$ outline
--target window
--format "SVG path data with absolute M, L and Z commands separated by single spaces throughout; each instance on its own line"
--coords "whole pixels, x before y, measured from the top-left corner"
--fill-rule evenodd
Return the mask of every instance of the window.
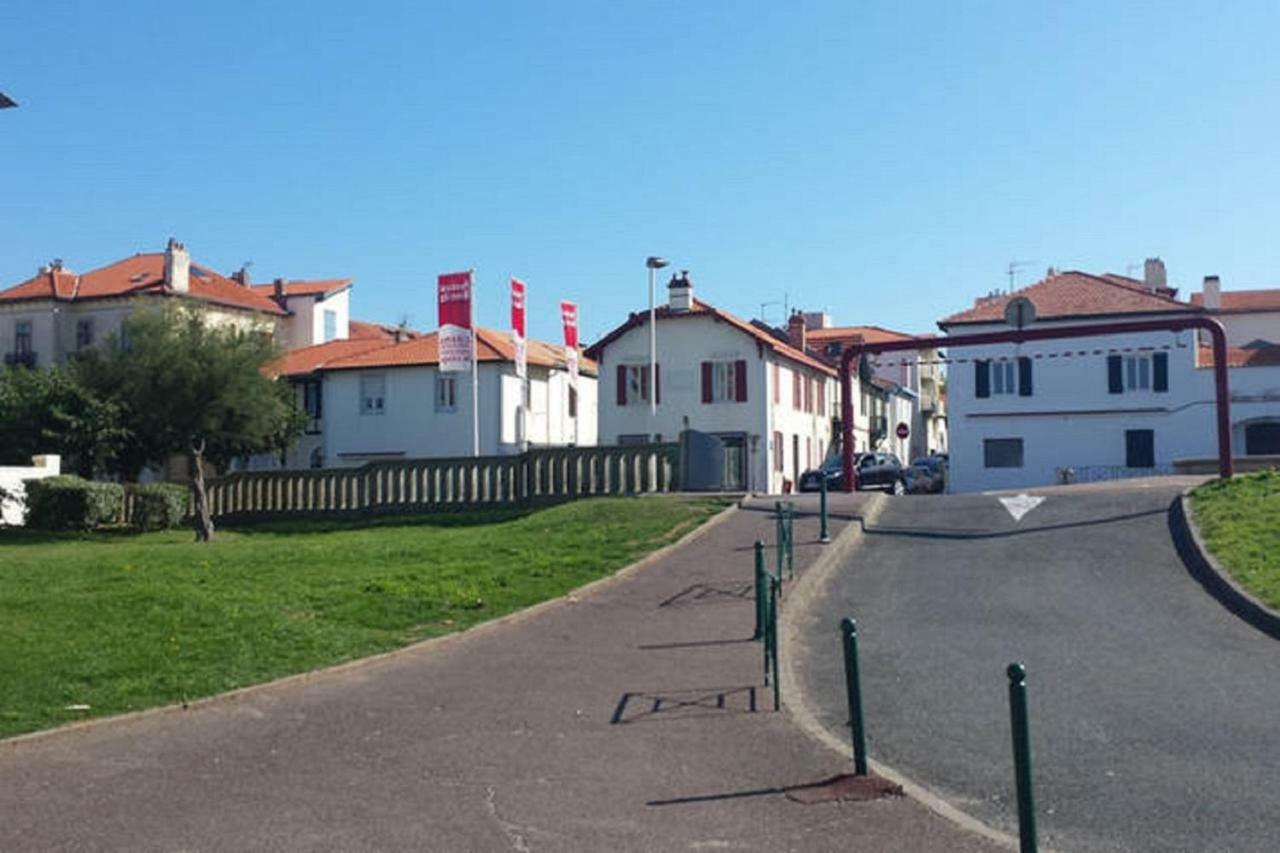
M 337 336 L 337 312 L 333 309 L 324 309 L 323 316 L 323 342 L 333 341 Z
M 1002 396 L 1011 395 L 1032 396 L 1032 360 L 1024 356 L 1013 360 L 975 360 L 975 398 L 986 398 L 993 395 Z
M 1149 429 L 1140 429 L 1138 430 L 1126 430 L 1125 434 L 1126 446 L 1126 468 L 1154 468 L 1155 464 L 1154 451 L 1154 431 Z
M 806 437 L 805 441 L 806 463 L 806 468 L 814 468 L 812 437 Z
M 773 470 L 779 472 L 785 472 L 784 457 L 784 443 L 783 434 L 779 431 L 773 432 Z
M 772 397 L 775 404 L 780 404 L 781 400 L 781 374 L 780 365 L 775 362 L 771 367 L 772 382 L 773 388 L 773 393 Z
M 15 338 L 14 353 L 18 355 L 26 355 L 32 353 L 32 326 L 31 321 L 25 320 L 18 320 L 15 325 Z
M 302 385 L 304 410 L 311 419 L 318 420 L 322 417 L 322 385 L 320 381 L 306 381 Z
M 1108 356 L 1107 362 L 1108 376 L 1108 391 L 1113 394 L 1129 392 L 1153 391 L 1159 393 L 1168 392 L 1168 353 L 1161 352 L 1148 354 L 1122 355 L 1116 354 Z
M 636 406 L 649 404 L 649 365 L 618 365 L 616 377 L 617 387 L 617 394 L 616 401 L 619 406 L 631 405 Z M 661 403 L 660 385 L 656 390 L 655 402 Z M 659 368 L 656 375 L 660 378 L 661 373 L 660 366 L 654 365 Z
M 381 374 L 369 374 L 360 376 L 360 415 L 382 415 L 385 411 L 385 377 Z
M 94 326 L 92 318 L 85 318 L 77 321 L 76 328 L 76 349 L 81 350 L 92 346 L 94 337 Z
M 812 379 L 808 377 L 803 377 L 803 397 L 804 411 L 807 413 L 813 413 L 814 395 L 814 384 Z
M 834 358 L 840 356 L 843 350 L 842 344 L 834 341 L 826 344 L 825 349 L 825 354 L 829 357 Z
M 826 416 L 826 380 L 823 378 L 817 380 L 817 411 L 820 416 Z
M 791 371 L 792 387 L 792 406 L 794 410 L 799 411 L 803 408 L 803 394 L 801 386 L 802 378 L 798 370 Z
M 701 363 L 702 381 L 702 403 L 729 402 L 747 402 L 746 363 L 743 359 L 733 361 L 705 361 Z
M 322 447 L 316 447 L 311 451 L 309 459 L 309 464 L 312 469 L 319 469 L 324 467 L 324 452 Z
M 578 402 L 578 394 L 576 388 L 570 386 L 568 390 L 568 413 L 570 418 L 577 418 Z
M 984 439 L 984 468 L 1023 468 L 1023 440 L 1019 438 L 1003 438 L 1001 439 Z
M 454 412 L 457 408 L 457 377 L 453 375 L 436 374 L 436 382 L 435 410 L 441 412 Z

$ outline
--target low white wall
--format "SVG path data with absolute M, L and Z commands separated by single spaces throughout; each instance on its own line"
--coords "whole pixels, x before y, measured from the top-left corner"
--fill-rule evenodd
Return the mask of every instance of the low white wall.
M 25 505 L 25 480 L 40 479 L 60 475 L 60 456 L 56 455 L 33 456 L 32 466 L 0 466 L 0 489 L 9 495 L 10 499 L 0 501 L 0 524 L 16 526 L 20 526 L 24 523 Z

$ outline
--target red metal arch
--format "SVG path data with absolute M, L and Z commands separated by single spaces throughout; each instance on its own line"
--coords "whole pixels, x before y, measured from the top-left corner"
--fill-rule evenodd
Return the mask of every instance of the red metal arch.
M 1207 316 L 1197 316 L 1106 324 L 1094 323 L 1053 328 L 991 332 L 933 338 L 915 338 L 868 344 L 854 344 L 845 349 L 840 365 L 842 438 L 842 462 L 845 492 L 856 489 L 856 473 L 853 463 L 853 433 L 854 413 L 851 372 L 861 355 L 897 351 L 946 348 L 1001 343 L 1021 343 L 1034 341 L 1076 338 L 1135 332 L 1204 329 L 1212 336 L 1215 375 L 1219 465 L 1220 477 L 1229 478 L 1233 472 L 1231 449 L 1230 411 L 1226 333 L 1220 322 Z

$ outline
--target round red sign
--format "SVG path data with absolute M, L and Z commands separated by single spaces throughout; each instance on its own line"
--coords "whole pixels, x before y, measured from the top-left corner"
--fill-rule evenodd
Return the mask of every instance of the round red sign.
M 910 432 L 908 424 L 904 422 L 900 422 L 896 428 L 896 434 L 898 438 L 903 439 L 908 438 Z

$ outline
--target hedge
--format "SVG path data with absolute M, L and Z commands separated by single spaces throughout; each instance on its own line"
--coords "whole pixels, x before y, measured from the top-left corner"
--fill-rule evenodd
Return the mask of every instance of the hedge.
M 132 491 L 134 498 L 130 522 L 135 529 L 142 531 L 168 529 L 181 527 L 187 515 L 189 499 L 189 488 L 184 485 L 168 483 L 156 483 L 133 487 Z
M 74 529 L 89 530 L 103 525 L 119 523 L 123 513 L 124 487 L 117 483 L 88 481 L 76 476 L 63 475 L 48 478 L 25 481 L 26 525 L 31 528 L 51 530 Z

